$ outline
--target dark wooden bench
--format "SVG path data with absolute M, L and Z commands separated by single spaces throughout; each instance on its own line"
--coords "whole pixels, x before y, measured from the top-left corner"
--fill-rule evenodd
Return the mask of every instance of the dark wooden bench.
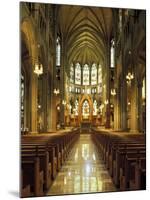
M 32 154 L 33 160 L 35 156 L 36 157 L 40 158 L 40 170 L 42 170 L 44 174 L 44 188 L 42 189 L 47 190 L 49 188 L 52 182 L 52 178 L 51 180 L 52 174 L 52 164 L 49 159 L 49 153 L 46 147 L 42 145 L 30 145 L 26 146 L 28 145 L 23 145 L 21 149 L 21 155 L 31 156 Z
M 91 137 L 97 148 L 98 153 L 103 159 L 110 174 L 111 175 L 116 186 L 122 190 L 135 189 L 140 189 L 145 188 L 146 167 L 144 166 L 146 165 L 144 160 L 145 158 L 146 145 L 145 144 L 145 136 L 141 134 L 121 133 L 120 134 L 116 133 L 111 133 L 103 131 L 98 131 L 93 129 Z M 129 156 L 131 155 L 134 157 L 129 161 L 128 155 Z M 133 171 L 132 172 L 131 174 L 127 172 L 127 168 L 129 172 Z M 128 167 L 125 168 L 125 162 Z M 137 159 L 138 157 L 138 161 L 137 163 Z
M 120 189 L 123 190 L 130 190 L 130 186 L 129 185 L 131 180 L 135 180 L 135 171 L 137 170 L 135 170 L 138 165 L 137 163 L 142 161 L 140 160 L 145 160 L 146 151 L 145 153 L 145 151 L 141 151 L 137 153 L 133 153 L 133 152 L 129 154 L 127 154 L 125 159 L 125 163 L 124 167 L 120 168 Z
M 21 178 L 21 195 L 22 197 L 33 196 L 42 196 L 49 188 L 52 182 L 63 163 L 67 157 L 71 148 L 72 148 L 74 144 L 79 137 L 78 130 L 75 130 L 75 131 L 58 134 L 46 135 L 47 134 L 32 136 L 34 135 L 28 135 L 22 136 L 21 141 Z
M 36 157 L 31 155 L 31 156 L 24 154 L 21 157 L 22 161 L 21 162 L 21 166 L 22 170 L 21 171 L 22 175 L 22 179 L 21 188 L 23 189 L 28 187 L 26 186 L 30 186 L 30 192 L 29 196 L 42 196 L 44 194 L 43 191 L 44 179 L 44 175 L 42 170 L 40 170 L 40 158 Z M 25 197 L 22 195 L 25 193 L 21 193 L 21 197 Z

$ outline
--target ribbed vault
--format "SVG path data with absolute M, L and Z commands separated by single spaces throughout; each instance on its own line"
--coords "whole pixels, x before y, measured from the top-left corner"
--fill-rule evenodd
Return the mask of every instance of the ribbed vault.
M 59 29 L 62 38 L 65 45 L 63 50 L 66 52 L 67 58 L 69 63 L 73 62 L 88 63 L 96 62 L 99 63 L 103 63 L 106 57 L 106 50 L 109 39 L 111 34 L 112 28 L 112 10 L 109 8 L 86 7 L 80 6 L 64 6 L 64 5 L 59 7 L 58 15 Z

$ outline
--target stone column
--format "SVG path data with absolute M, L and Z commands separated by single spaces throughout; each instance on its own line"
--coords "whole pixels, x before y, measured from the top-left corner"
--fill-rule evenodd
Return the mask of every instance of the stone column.
M 56 54 L 53 54 L 53 59 L 51 60 L 50 73 L 51 71 L 50 75 L 51 73 L 50 80 L 50 86 L 51 84 L 50 90 L 49 109 L 50 109 L 49 114 L 48 120 L 49 126 L 49 127 L 48 131 L 56 131 L 56 96 L 53 91 L 54 91 L 55 85 L 55 79 L 56 75 L 55 64 Z
M 120 103 L 119 99 L 120 93 L 119 89 L 117 89 L 116 94 L 116 96 L 114 98 L 114 130 L 118 131 L 119 129 L 120 131 Z
M 48 78 L 47 73 L 47 69 L 45 69 L 45 71 L 43 75 L 43 92 L 42 90 L 43 96 L 43 103 L 42 104 L 44 117 L 43 115 L 43 131 L 46 132 L 47 130 L 47 96 L 48 90 L 47 83 L 48 79 L 47 81 Z
M 139 132 L 142 132 L 143 130 L 143 121 L 142 117 L 143 119 L 142 112 L 142 84 L 141 81 L 138 85 L 138 128 Z
M 60 123 L 63 124 L 65 123 L 65 115 L 64 117 L 65 113 L 64 106 L 62 103 L 63 99 L 64 101 L 65 95 L 65 88 L 64 90 L 65 86 L 65 58 L 64 43 L 63 38 L 61 38 L 61 67 L 60 82 L 60 103 L 61 107 L 60 118 Z
M 137 84 L 135 78 L 134 78 L 131 83 L 131 91 L 132 89 L 131 98 L 131 127 L 130 131 L 133 132 L 137 133 L 138 131 L 138 108 L 137 93 L 138 89 L 137 88 Z
M 122 77 L 122 81 L 120 89 L 120 125 L 121 125 L 120 127 L 122 131 L 126 131 L 127 129 L 127 87 L 125 78 L 123 79 Z
M 105 115 L 106 119 L 105 128 L 110 128 L 110 68 L 109 70 L 110 62 L 110 47 L 108 43 L 107 53 L 106 64 L 105 68 L 106 66 L 106 100 L 108 100 L 108 104 L 106 106 L 106 113 Z
M 33 60 L 31 70 L 30 88 L 30 94 L 31 110 L 30 108 L 31 112 L 31 134 L 37 133 L 37 105 L 38 107 L 37 103 L 37 99 L 38 83 L 38 78 L 36 74 L 34 72 L 34 67 L 35 61 L 33 57 Z

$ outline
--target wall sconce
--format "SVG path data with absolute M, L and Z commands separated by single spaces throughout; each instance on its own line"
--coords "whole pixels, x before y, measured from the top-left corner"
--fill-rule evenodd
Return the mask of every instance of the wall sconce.
M 132 103 L 128 102 L 128 106 L 132 105 L 130 104 Z
M 39 109 L 41 109 L 41 105 L 39 103 L 38 108 Z
M 114 96 L 116 95 L 116 90 L 115 89 L 111 89 L 111 95 Z
M 108 100 L 108 99 L 104 101 L 106 102 L 104 102 L 106 106 L 109 102 Z
M 57 106 L 57 110 L 60 111 L 60 106 Z
M 114 106 L 115 105 L 111 104 L 110 107 L 113 108 Z
M 61 91 L 57 88 L 54 89 L 54 94 L 57 96 L 60 92 Z
M 41 65 L 38 61 L 36 64 L 35 62 L 35 66 L 34 73 L 38 75 L 38 76 L 42 74 L 43 74 L 43 68 L 42 63 Z

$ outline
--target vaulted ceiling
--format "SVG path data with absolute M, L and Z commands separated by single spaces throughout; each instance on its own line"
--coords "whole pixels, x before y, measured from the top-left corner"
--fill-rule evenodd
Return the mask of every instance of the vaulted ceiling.
M 112 9 L 108 8 L 89 7 L 81 6 L 71 6 L 63 5 L 59 7 L 58 16 L 58 23 L 59 31 L 63 40 L 65 51 L 67 53 L 68 63 L 74 62 L 87 63 L 95 62 L 99 63 L 103 63 L 105 59 L 106 55 L 108 42 L 110 41 L 110 37 L 112 32 Z

